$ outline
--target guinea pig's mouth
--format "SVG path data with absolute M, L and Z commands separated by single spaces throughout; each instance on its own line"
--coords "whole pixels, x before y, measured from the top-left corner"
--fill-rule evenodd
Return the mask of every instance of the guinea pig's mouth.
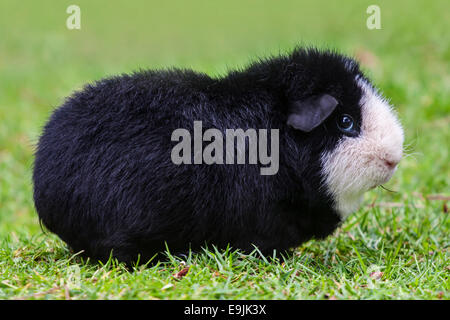
M 387 191 L 394 192 L 395 192 L 383 186 L 383 184 L 387 183 L 392 178 L 392 174 L 390 174 L 383 179 L 378 180 L 377 182 L 373 183 L 369 189 L 370 190 L 372 190 L 378 187 L 379 187 Z
M 380 175 L 373 183 L 369 189 L 370 190 L 371 190 L 377 187 L 381 186 L 386 183 L 390 181 L 394 174 L 396 170 L 396 168 L 388 170 L 387 170 L 381 173 L 380 174 Z
M 381 184 L 376 184 L 372 185 L 370 188 L 369 186 L 369 190 L 372 190 L 379 186 L 381 186 Z
M 388 182 L 391 179 L 392 175 L 393 174 L 389 175 L 388 176 L 381 179 L 380 179 L 371 185 L 368 190 L 372 190 L 378 187 L 384 188 L 384 189 L 389 190 L 383 187 L 383 184 Z

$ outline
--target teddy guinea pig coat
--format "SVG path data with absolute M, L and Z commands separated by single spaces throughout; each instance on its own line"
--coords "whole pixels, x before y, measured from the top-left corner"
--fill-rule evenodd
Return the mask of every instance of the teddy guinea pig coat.
M 95 259 L 104 260 L 112 255 L 121 262 L 145 261 L 168 248 L 174 254 L 182 254 L 209 244 L 250 251 L 256 246 L 264 254 L 291 249 L 310 239 L 327 237 L 350 213 L 356 211 L 365 192 L 390 180 L 402 156 L 403 130 L 392 108 L 364 75 L 354 60 L 334 52 L 298 48 L 287 54 L 261 60 L 217 78 L 189 70 L 150 70 L 104 79 L 85 87 L 68 98 L 52 114 L 37 145 L 33 173 L 35 207 L 43 225 L 62 239 L 76 252 L 83 250 L 84 254 Z M 215 129 L 225 134 L 227 129 L 277 129 L 277 149 L 271 147 L 269 151 L 278 152 L 277 173 L 268 175 L 261 174 L 262 163 L 221 164 L 217 163 L 173 163 L 171 154 L 177 142 L 172 139 L 173 130 L 182 128 L 192 133 L 196 121 L 201 121 L 202 130 Z

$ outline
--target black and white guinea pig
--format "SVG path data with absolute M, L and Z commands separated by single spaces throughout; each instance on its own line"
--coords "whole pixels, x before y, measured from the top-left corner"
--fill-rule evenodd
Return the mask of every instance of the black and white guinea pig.
M 42 223 L 75 250 L 95 259 L 106 260 L 111 254 L 121 262 L 145 261 L 167 248 L 174 254 L 182 254 L 208 244 L 250 251 L 256 246 L 264 254 L 288 250 L 309 239 L 326 237 L 352 212 L 357 210 L 364 192 L 388 181 L 402 157 L 403 130 L 391 107 L 363 74 L 356 61 L 335 52 L 298 48 L 289 54 L 258 61 L 240 71 L 233 71 L 222 77 L 216 78 L 189 70 L 176 69 L 140 72 L 101 80 L 75 93 L 53 112 L 38 143 L 33 174 L 35 207 Z M 277 169 L 273 174 L 261 174 L 262 162 L 244 163 L 200 163 L 194 154 L 182 155 L 186 162 L 174 163 L 172 154 L 179 141 L 173 138 L 174 131 L 178 129 L 193 133 L 196 123 L 201 122 L 201 130 L 215 129 L 224 134 L 230 129 L 266 129 L 277 134 L 276 145 L 269 148 L 272 153 L 278 152 Z M 213 139 L 203 137 L 200 147 L 205 148 Z M 243 152 L 234 144 L 228 153 Z M 247 135 L 244 148 L 251 144 Z

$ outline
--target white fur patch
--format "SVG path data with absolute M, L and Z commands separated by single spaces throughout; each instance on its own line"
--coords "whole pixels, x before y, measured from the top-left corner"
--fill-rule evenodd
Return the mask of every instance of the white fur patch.
M 322 155 L 322 164 L 326 188 L 335 201 L 336 209 L 343 220 L 351 213 L 357 210 L 361 202 L 364 193 L 372 188 L 388 181 L 395 171 L 396 165 L 402 157 L 404 136 L 402 127 L 391 107 L 385 99 L 379 95 L 375 89 L 363 79 L 357 78 L 358 85 L 361 87 L 363 94 L 360 102 L 362 119 L 360 136 L 356 137 L 345 137 L 340 140 L 336 148 L 332 151 Z

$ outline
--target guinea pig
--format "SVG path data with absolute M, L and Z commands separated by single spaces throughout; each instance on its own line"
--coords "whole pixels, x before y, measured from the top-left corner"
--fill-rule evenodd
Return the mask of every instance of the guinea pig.
M 151 70 L 100 80 L 75 93 L 53 112 L 43 131 L 36 148 L 33 175 L 35 207 L 40 220 L 47 229 L 56 234 L 74 250 L 94 259 L 107 260 L 110 256 L 127 263 L 147 261 L 168 248 L 172 254 L 184 254 L 211 245 L 221 248 L 229 247 L 247 252 L 258 248 L 262 254 L 269 255 L 294 248 L 311 238 L 322 239 L 331 234 L 349 214 L 357 210 L 365 192 L 388 181 L 392 176 L 402 156 L 404 135 L 401 125 L 393 109 L 363 73 L 355 60 L 333 51 L 297 47 L 289 53 L 257 61 L 242 69 L 231 71 L 219 78 L 185 69 Z M 230 129 L 256 132 L 260 141 L 270 140 L 269 147 L 251 145 L 250 134 L 244 134 L 244 144 L 217 143 L 210 154 L 216 161 L 202 161 L 209 146 L 227 134 Z M 215 156 L 220 154 L 235 155 L 249 152 L 252 148 L 272 155 L 271 172 L 262 172 L 269 167 L 266 159 L 230 163 Z M 197 142 L 188 139 L 183 142 L 186 148 L 180 148 L 182 137 L 175 131 L 197 135 Z M 179 151 L 182 161 L 175 157 Z

